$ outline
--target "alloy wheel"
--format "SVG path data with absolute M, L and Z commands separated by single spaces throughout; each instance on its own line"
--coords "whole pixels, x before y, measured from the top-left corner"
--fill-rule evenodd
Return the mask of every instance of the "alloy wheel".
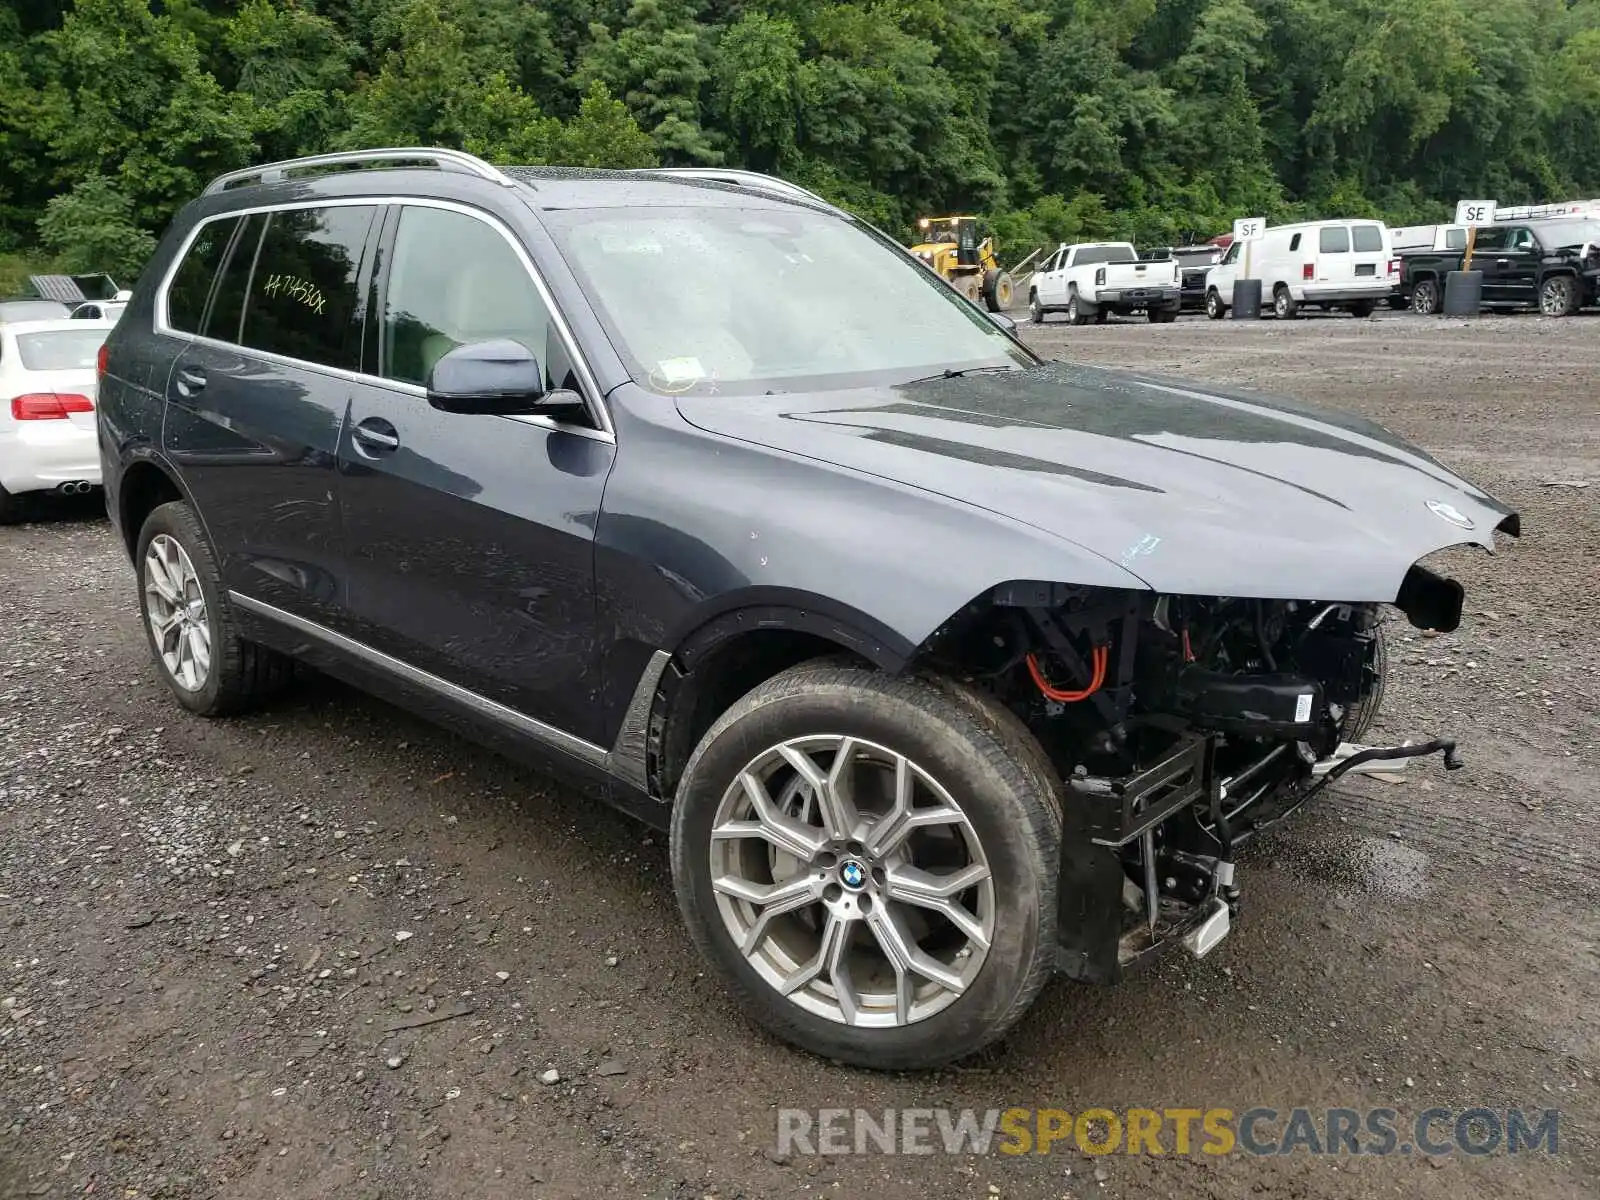
M 143 577 L 147 617 L 162 665 L 174 681 L 189 692 L 204 688 L 211 673 L 212 643 L 206 601 L 191 559 L 178 541 L 165 533 L 152 538 L 145 555 Z
M 925 1020 L 957 1000 L 980 974 L 994 935 L 995 884 L 977 832 L 961 806 L 929 773 L 904 755 L 865 740 L 830 734 L 792 739 L 761 752 L 736 777 L 721 799 L 710 834 L 711 884 L 726 932 L 756 974 L 781 995 L 810 1013 L 853 1027 L 898 1027 Z
M 1540 307 L 1543 315 L 1550 317 L 1557 317 L 1566 315 L 1569 309 L 1566 280 L 1558 277 L 1547 280 L 1541 290 L 1540 297 Z

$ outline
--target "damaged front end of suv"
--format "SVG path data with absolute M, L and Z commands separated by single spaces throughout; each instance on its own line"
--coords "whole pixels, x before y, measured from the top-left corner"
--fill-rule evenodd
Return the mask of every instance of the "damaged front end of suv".
M 1370 763 L 1440 755 L 1447 770 L 1462 766 L 1455 741 L 1441 737 L 1389 746 L 1361 746 L 1382 701 L 1387 665 L 1384 605 L 1320 600 L 1207 597 L 1017 581 L 997 587 L 943 626 L 926 647 L 930 663 L 990 693 L 1029 726 L 1067 786 L 1058 893 L 1058 971 L 1083 982 L 1108 982 L 1178 941 L 1201 957 L 1226 936 L 1241 898 L 1234 863 L 1240 849 L 1341 776 Z M 1464 596 L 1460 585 L 1419 564 L 1409 570 L 1394 605 L 1418 628 L 1450 632 L 1459 624 Z

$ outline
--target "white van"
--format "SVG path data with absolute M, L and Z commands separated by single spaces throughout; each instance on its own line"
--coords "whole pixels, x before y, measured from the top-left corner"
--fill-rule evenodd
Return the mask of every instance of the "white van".
M 1279 318 L 1292 319 L 1303 304 L 1326 310 L 1344 309 L 1360 317 L 1369 315 L 1388 298 L 1398 275 L 1398 260 L 1394 259 L 1389 231 L 1381 222 L 1368 219 L 1341 219 L 1268 227 L 1260 239 L 1249 245 L 1249 274 L 1242 273 L 1245 243 L 1233 242 L 1222 260 L 1207 276 L 1206 313 L 1215 320 L 1223 317 L 1230 305 L 1235 278 L 1255 278 L 1261 280 L 1263 305 L 1269 305 Z

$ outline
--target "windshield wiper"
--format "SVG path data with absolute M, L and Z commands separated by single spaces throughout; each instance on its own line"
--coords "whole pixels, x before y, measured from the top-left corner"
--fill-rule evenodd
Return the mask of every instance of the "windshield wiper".
M 1007 373 L 1023 369 L 1014 365 L 997 365 L 993 366 L 967 368 L 958 370 L 947 368 L 938 373 L 906 381 L 902 386 L 945 379 L 959 378 L 971 375 L 994 373 Z

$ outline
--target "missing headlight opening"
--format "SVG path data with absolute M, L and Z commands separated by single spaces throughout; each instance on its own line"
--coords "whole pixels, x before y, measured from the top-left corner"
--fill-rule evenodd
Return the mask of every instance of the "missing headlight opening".
M 923 648 L 929 665 L 962 678 L 1001 701 L 1034 733 L 1069 792 L 1062 846 L 1059 969 L 1080 979 L 1106 982 L 1176 938 L 1201 955 L 1222 938 L 1239 899 L 1232 863 L 1239 849 L 1345 773 L 1438 753 L 1450 770 L 1461 765 L 1452 740 L 1436 740 L 1383 747 L 1361 746 L 1382 701 L 1387 660 L 1382 604 L 1169 595 L 1023 582 L 1000 586 L 957 613 Z M 1413 624 L 1453 630 L 1461 616 L 1461 586 L 1419 565 L 1412 568 L 1395 602 Z

